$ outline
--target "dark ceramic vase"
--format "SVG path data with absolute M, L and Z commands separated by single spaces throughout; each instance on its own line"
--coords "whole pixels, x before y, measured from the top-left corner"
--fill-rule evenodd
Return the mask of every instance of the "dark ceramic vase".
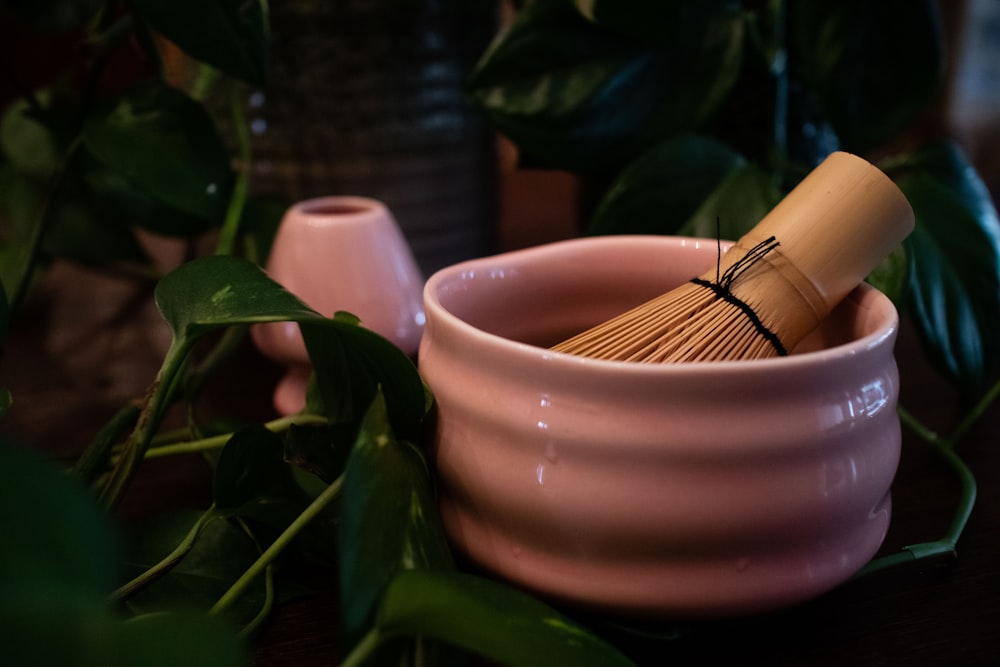
M 488 0 L 289 0 L 271 4 L 273 59 L 267 88 L 251 96 L 250 120 L 254 141 L 254 186 L 258 192 L 273 192 L 293 201 L 329 195 L 360 195 L 378 199 L 393 211 L 424 275 L 450 264 L 491 251 L 494 237 L 496 164 L 493 136 L 485 122 L 464 98 L 465 80 L 497 29 L 498 3 Z

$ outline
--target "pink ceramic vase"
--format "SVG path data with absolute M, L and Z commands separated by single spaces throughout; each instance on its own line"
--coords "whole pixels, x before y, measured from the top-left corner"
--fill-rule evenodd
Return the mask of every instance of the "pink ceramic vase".
M 282 219 L 266 268 L 269 275 L 313 309 L 328 317 L 339 311 L 348 311 L 359 317 L 363 325 L 388 339 L 409 355 L 415 355 L 423 330 L 422 277 L 409 247 L 390 211 L 379 201 L 362 197 L 334 196 L 302 201 L 291 207 Z M 251 333 L 261 353 L 288 366 L 288 371 L 275 389 L 274 406 L 282 414 L 294 414 L 305 406 L 305 389 L 311 366 L 298 326 L 290 321 L 256 326 Z

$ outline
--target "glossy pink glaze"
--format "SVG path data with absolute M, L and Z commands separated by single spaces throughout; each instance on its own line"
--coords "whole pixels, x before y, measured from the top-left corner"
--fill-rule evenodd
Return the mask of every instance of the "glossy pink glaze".
M 275 239 L 266 268 L 270 276 L 312 308 L 324 315 L 331 316 L 338 311 L 348 311 L 361 318 L 363 325 L 387 338 L 411 356 L 416 353 L 424 325 L 422 298 L 423 279 L 412 254 L 392 214 L 382 203 L 368 198 L 339 196 L 305 200 L 291 207 L 284 216 Z M 309 359 L 297 325 L 289 322 L 260 325 L 253 328 L 253 340 L 263 353 L 289 366 L 289 371 L 276 388 L 274 399 L 276 408 L 283 414 L 296 414 L 304 405 L 305 382 L 309 371 Z
M 631 236 L 573 240 L 463 263 L 437 272 L 425 286 L 426 329 L 419 353 L 421 373 L 436 396 L 438 415 L 434 452 L 442 490 L 442 512 L 450 538 L 472 559 L 505 577 L 542 594 L 619 613 L 692 618 L 747 614 L 792 604 L 823 593 L 847 579 L 876 554 L 890 519 L 890 486 L 899 460 L 900 428 L 895 411 L 899 381 L 893 354 L 898 315 L 888 298 L 863 285 L 791 356 L 765 361 L 656 365 L 598 361 L 550 352 L 544 347 L 670 288 L 713 265 L 717 246 L 706 240 Z

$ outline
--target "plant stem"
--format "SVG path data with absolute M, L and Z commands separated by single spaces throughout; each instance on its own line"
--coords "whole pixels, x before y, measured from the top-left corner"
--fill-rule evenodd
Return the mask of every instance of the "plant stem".
M 91 484 L 97 471 L 103 467 L 108 459 L 116 443 L 126 429 L 134 425 L 140 412 L 139 408 L 132 404 L 128 404 L 119 410 L 112 418 L 97 434 L 90 444 L 84 451 L 73 468 L 73 475 L 86 484 Z
M 371 628 L 361 639 L 355 646 L 347 657 L 340 663 L 340 667 L 360 667 L 373 653 L 378 646 L 381 640 L 380 634 L 377 628 Z
M 276 558 L 307 525 L 328 505 L 338 496 L 343 483 L 343 476 L 336 479 L 319 495 L 310 504 L 275 540 L 215 604 L 209 613 L 217 614 L 227 609 Z
M 157 377 L 147 395 L 137 421 L 136 426 L 123 446 L 122 452 L 99 494 L 101 500 L 109 509 L 117 506 L 128 487 L 137 468 L 144 458 L 153 437 L 162 419 L 170 400 L 176 380 L 179 376 L 189 355 L 191 345 L 184 337 L 173 341 L 166 354 Z
M 177 454 L 203 452 L 221 448 L 228 442 L 234 433 L 222 434 L 188 442 L 173 443 L 159 446 L 154 445 L 148 448 L 145 455 L 146 459 L 160 458 Z M 324 424 L 329 423 L 327 419 L 318 415 L 304 413 L 280 418 L 271 421 L 264 424 L 265 428 L 274 433 L 280 433 L 293 425 L 314 424 Z
M 978 416 L 1000 391 L 996 386 L 977 406 L 949 438 L 944 439 L 921 423 L 900 405 L 898 409 L 901 421 L 912 430 L 941 457 L 958 479 L 960 487 L 960 497 L 945 535 L 941 539 L 906 546 L 900 552 L 872 560 L 857 574 L 857 578 L 901 564 L 941 558 L 954 558 L 958 543 L 972 513 L 977 498 L 977 482 L 971 470 L 955 451 L 954 445 L 968 429 L 968 424 L 975 420 L 970 415 Z
M 911 413 L 901 406 L 896 409 L 901 422 L 915 433 L 921 440 L 930 445 L 936 445 L 941 442 L 940 436 L 917 420 Z
M 273 569 L 273 565 L 268 565 L 265 569 L 265 600 L 259 612 L 245 625 L 239 631 L 238 636 L 242 638 L 249 637 L 261 624 L 269 615 L 274 606 L 275 596 Z
M 252 157 L 249 131 L 238 87 L 235 81 L 230 81 L 227 90 L 234 129 L 238 139 L 240 163 L 229 204 L 214 254 L 221 255 L 232 254 L 238 232 L 249 187 L 250 164 Z
M 9 304 L 8 309 L 11 314 L 15 312 L 23 299 L 31 280 L 40 250 L 47 231 L 52 221 L 52 215 L 58 201 L 60 192 L 73 163 L 82 145 L 82 140 L 78 135 L 68 147 L 59 166 L 53 174 L 48 184 L 37 214 L 37 220 L 23 249 L 19 249 L 22 262 L 21 270 L 16 282 L 6 286 Z
M 935 446 L 935 451 L 943 458 L 957 478 L 960 484 L 960 497 L 958 506 L 953 516 L 952 522 L 944 538 L 954 547 L 957 543 L 971 515 L 977 496 L 977 484 L 974 476 L 970 469 L 957 454 L 952 446 Z
M 954 445 L 961 441 L 972 427 L 985 412 L 990 405 L 995 401 L 1000 393 L 1000 380 L 991 387 L 964 417 L 958 425 L 948 441 Z
M 126 599 L 165 574 L 176 565 L 190 552 L 203 529 L 212 520 L 218 517 L 212 505 L 206 512 L 202 513 L 179 544 L 167 556 L 138 576 L 116 590 L 111 597 L 116 601 L 121 601 Z
M 265 594 L 263 603 L 255 616 L 242 628 L 238 634 L 241 638 L 250 636 L 268 616 L 274 605 L 275 599 L 273 564 L 269 564 L 265 569 L 264 576 Z M 260 544 L 253 532 L 242 518 L 237 517 L 237 521 L 244 532 L 253 542 L 258 551 L 260 551 Z

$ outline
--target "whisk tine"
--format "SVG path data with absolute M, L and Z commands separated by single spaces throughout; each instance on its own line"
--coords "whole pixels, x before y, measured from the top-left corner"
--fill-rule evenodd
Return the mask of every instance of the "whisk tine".
M 752 230 L 723 254 L 719 239 L 716 265 L 699 277 L 552 347 L 556 351 L 600 359 L 655 363 L 756 359 L 785 354 L 807 334 L 907 236 L 915 223 L 908 201 L 886 175 L 860 157 L 838 151 L 827 158 Z

